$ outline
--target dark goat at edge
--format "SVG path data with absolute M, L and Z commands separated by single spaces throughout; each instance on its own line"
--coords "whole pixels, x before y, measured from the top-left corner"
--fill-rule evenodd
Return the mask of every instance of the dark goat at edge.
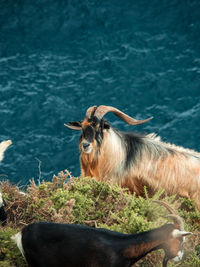
M 174 220 L 174 224 L 166 224 L 158 228 L 137 234 L 124 234 L 110 230 L 72 224 L 63 224 L 43 222 L 35 223 L 29 225 L 23 228 L 21 232 L 12 237 L 23 255 L 25 257 L 29 267 L 105 267 L 129 267 L 133 264 L 152 251 L 159 249 L 163 249 L 165 253 L 163 261 L 163 267 L 166 267 L 169 259 L 173 259 L 177 261 L 181 260 L 183 255 L 183 249 L 182 247 L 185 237 L 191 233 L 185 231 L 183 227 L 183 222 L 179 216 L 175 214 L 173 210 L 164 202 L 156 201 L 167 208 L 172 214 L 168 215 Z
M 137 120 L 127 115 L 114 107 L 106 106 L 94 106 L 89 108 L 83 121 L 69 122 L 70 125 L 64 124 L 70 129 L 82 131 L 79 144 L 81 153 L 80 157 L 81 171 L 81 175 L 94 177 L 99 181 L 109 181 L 112 183 L 118 183 L 120 186 L 129 188 L 131 192 L 135 192 L 139 195 L 144 195 L 144 186 L 148 187 L 150 193 L 153 194 L 162 187 L 167 195 L 171 195 L 176 194 L 180 196 L 194 199 L 200 210 L 200 153 L 171 144 L 163 142 L 153 134 L 144 135 L 140 134 L 122 132 L 114 128 L 107 122 L 103 118 L 108 112 L 112 112 L 121 119 L 130 125 L 134 125 L 146 123 L 150 118 L 143 120 Z
M 1 191 L 0 194 L 0 222 L 2 223 L 0 223 L 3 227 L 6 224 L 7 214 L 5 211 L 5 202 L 3 198 Z M 3 160 L 5 151 L 12 143 L 11 139 L 6 141 L 2 141 L 0 144 L 0 163 Z

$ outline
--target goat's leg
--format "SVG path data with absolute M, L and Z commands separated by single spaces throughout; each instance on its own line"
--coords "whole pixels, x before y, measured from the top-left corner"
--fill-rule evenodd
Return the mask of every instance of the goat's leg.
M 163 259 L 162 266 L 163 267 L 167 267 L 167 263 L 169 259 L 166 257 L 166 254 Z

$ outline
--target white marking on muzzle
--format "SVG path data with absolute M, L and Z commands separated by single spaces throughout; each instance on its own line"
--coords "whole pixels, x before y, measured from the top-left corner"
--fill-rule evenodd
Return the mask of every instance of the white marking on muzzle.
M 91 143 L 87 142 L 82 142 L 82 151 L 87 154 L 91 153 L 91 152 L 93 148 Z M 84 144 L 88 146 L 87 147 L 85 146 L 84 145 Z

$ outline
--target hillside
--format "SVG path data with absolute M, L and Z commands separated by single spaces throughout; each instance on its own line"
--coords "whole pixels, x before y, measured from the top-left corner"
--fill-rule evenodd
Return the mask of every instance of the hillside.
M 146 190 L 146 198 L 138 197 L 129 193 L 127 189 L 122 189 L 115 185 L 110 185 L 106 183 L 102 183 L 90 178 L 72 178 L 67 170 L 53 177 L 51 182 L 42 182 L 37 185 L 34 180 L 30 181 L 29 185 L 23 188 L 24 193 L 20 192 L 17 185 L 11 185 L 7 180 L 0 184 L 6 204 L 6 210 L 8 214 L 8 221 L 6 226 L 0 228 L 0 267 L 27 267 L 26 263 L 10 237 L 24 226 L 32 222 L 46 221 L 83 224 L 95 227 L 101 227 L 126 233 L 134 233 L 154 228 L 163 225 L 171 220 L 163 217 L 169 213 L 164 207 L 152 202 L 152 200 L 162 199 L 173 207 L 177 212 L 185 221 L 185 229 L 194 233 L 192 236 L 188 237 L 185 246 L 185 254 L 183 262 L 175 263 L 170 261 L 168 266 L 195 267 L 200 266 L 200 212 L 197 210 L 193 201 L 182 198 L 171 197 L 163 198 L 163 191 L 159 191 L 150 199 Z M 161 266 L 163 251 L 158 251 L 150 254 L 135 265 L 145 267 L 157 267 Z

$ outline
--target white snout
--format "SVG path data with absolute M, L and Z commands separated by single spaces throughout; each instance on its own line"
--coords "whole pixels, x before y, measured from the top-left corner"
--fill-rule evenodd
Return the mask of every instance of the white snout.
M 82 141 L 82 150 L 83 152 L 88 154 L 91 153 L 92 149 L 92 144 L 88 142 L 84 141 L 83 143 Z

